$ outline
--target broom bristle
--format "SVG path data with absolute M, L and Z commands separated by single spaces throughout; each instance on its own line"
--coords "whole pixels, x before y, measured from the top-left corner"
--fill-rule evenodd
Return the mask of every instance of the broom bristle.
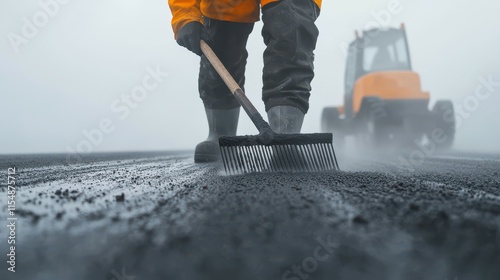
M 219 140 L 222 158 L 226 173 L 231 175 L 255 172 L 313 172 L 335 170 L 339 170 L 337 161 L 332 144 L 332 138 L 331 134 L 301 134 L 287 135 L 281 134 L 270 142 L 272 143 L 263 144 L 258 136 L 221 137 Z

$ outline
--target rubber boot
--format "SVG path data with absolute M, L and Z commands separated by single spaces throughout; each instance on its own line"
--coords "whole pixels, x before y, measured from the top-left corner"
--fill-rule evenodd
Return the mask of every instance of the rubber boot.
M 196 146 L 194 160 L 197 163 L 218 162 L 221 158 L 218 140 L 220 136 L 235 136 L 237 128 L 240 108 L 238 108 L 227 110 L 205 109 L 209 128 L 209 134 L 207 139 Z
M 271 127 L 275 133 L 290 134 L 300 133 L 304 118 L 304 113 L 298 108 L 291 106 L 274 106 L 268 112 L 268 119 Z M 281 160 L 272 155 L 271 161 L 272 161 L 271 165 L 277 167 L 278 171 L 284 171 L 295 170 L 299 171 L 306 168 L 307 164 L 305 160 L 297 150 L 294 154 L 297 155 L 290 161 L 283 161 L 283 157 Z M 278 151 L 273 149 L 273 154 Z
M 267 111 L 269 123 L 274 132 L 279 133 L 287 134 L 296 133 L 300 133 L 304 118 L 304 113 L 299 109 L 295 107 L 291 106 L 275 106 Z

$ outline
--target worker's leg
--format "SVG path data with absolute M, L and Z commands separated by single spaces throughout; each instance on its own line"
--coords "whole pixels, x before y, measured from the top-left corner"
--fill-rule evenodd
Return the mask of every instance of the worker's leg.
M 212 48 L 229 72 L 242 88 L 244 88 L 245 78 L 245 70 L 248 54 L 246 46 L 249 35 L 253 29 L 253 23 L 237 23 L 210 19 L 206 19 L 205 25 L 207 30 L 208 36 L 211 40 Z M 202 56 L 201 60 L 199 80 L 199 88 L 200 96 L 206 108 L 224 110 L 238 108 L 239 104 L 234 97 L 205 56 Z
M 311 0 L 281 0 L 281 1 L 269 4 L 263 7 L 263 18 L 264 26 L 262 32 L 263 39 L 267 47 L 264 53 L 263 88 L 263 98 L 272 128 L 276 131 L 285 133 L 298 132 L 302 124 L 304 114 L 308 112 L 311 87 L 311 82 L 314 76 L 314 51 L 319 32 L 314 22 L 319 14 L 319 7 Z
M 200 97 L 204 103 L 209 129 L 209 135 L 206 141 L 204 141 L 197 145 L 195 152 L 195 162 L 211 162 L 219 160 L 220 154 L 218 143 L 218 138 L 222 135 L 236 135 L 239 113 L 239 105 L 234 97 L 205 56 L 201 56 L 199 80 L 199 89 Z M 249 35 L 253 28 L 253 24 L 243 23 L 236 23 L 207 19 L 205 24 L 211 43 L 211 47 L 238 83 L 243 89 L 245 80 L 244 76 L 247 57 L 246 45 Z

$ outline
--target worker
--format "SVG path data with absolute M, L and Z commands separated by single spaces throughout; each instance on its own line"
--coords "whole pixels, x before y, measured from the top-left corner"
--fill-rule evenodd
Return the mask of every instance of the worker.
M 220 152 L 218 142 L 220 136 L 236 136 L 240 108 L 239 104 L 200 49 L 200 39 L 205 40 L 211 47 L 242 89 L 244 89 L 246 64 L 248 55 L 246 48 L 247 41 L 262 10 L 263 29 L 262 34 L 266 48 L 264 52 L 263 85 L 262 95 L 271 128 L 278 133 L 300 133 L 304 117 L 309 108 L 309 100 L 312 80 L 314 76 L 314 52 L 319 32 L 314 22 L 319 15 L 322 0 L 168 0 L 172 15 L 172 25 L 177 43 L 201 57 L 198 85 L 200 97 L 204 103 L 209 130 L 209 137 L 195 147 L 195 162 L 212 162 L 220 160 Z

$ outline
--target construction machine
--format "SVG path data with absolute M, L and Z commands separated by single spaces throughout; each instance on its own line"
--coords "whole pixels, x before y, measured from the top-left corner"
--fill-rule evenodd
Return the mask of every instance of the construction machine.
M 448 100 L 439 100 L 429 110 L 430 93 L 422 90 L 420 75 L 412 69 L 409 48 L 405 27 L 403 23 L 400 28 L 378 28 L 365 31 L 360 35 L 356 30 L 356 39 L 348 46 L 345 74 L 345 84 L 344 105 L 336 107 L 325 107 L 322 113 L 321 127 L 323 132 L 333 132 L 335 147 L 343 147 L 345 136 L 354 136 L 358 143 L 371 147 L 376 146 L 409 147 L 417 143 L 429 143 L 440 149 L 451 148 L 455 135 L 455 116 L 452 102 Z

